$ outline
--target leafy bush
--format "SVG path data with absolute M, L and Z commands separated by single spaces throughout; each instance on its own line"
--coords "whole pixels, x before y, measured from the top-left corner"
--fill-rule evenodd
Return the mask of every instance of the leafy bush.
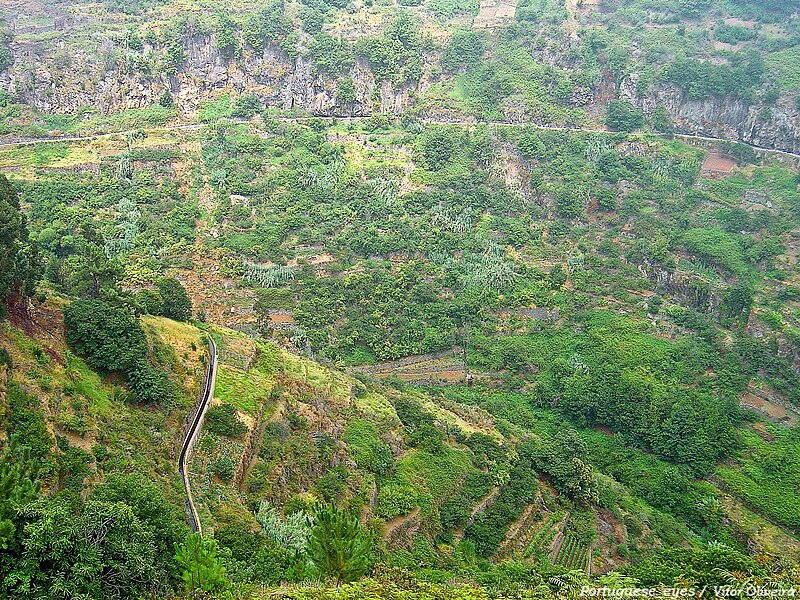
M 223 56 L 231 57 L 238 51 L 238 41 L 236 35 L 236 31 L 237 27 L 233 20 L 225 13 L 220 13 L 216 15 L 215 24 L 215 28 L 216 44 L 218 48 Z
M 659 106 L 654 112 L 652 116 L 652 127 L 655 132 L 664 135 L 669 138 L 673 137 L 674 131 L 674 127 L 670 116 L 666 109 L 662 106 Z
M 162 315 L 164 302 L 160 293 L 154 290 L 145 288 L 136 292 L 134 295 L 133 302 L 138 310 L 140 310 L 143 314 L 156 315 Z
M 379 494 L 376 514 L 382 518 L 389 519 L 399 515 L 406 514 L 419 505 L 420 498 L 418 490 L 410 484 L 405 484 L 391 483 L 381 488 Z
M 451 130 L 440 127 L 434 127 L 426 130 L 420 138 L 419 146 L 422 159 L 426 166 L 432 170 L 439 170 L 445 167 L 456 152 L 456 134 Z
M 357 419 L 349 422 L 344 433 L 343 438 L 350 448 L 357 465 L 380 476 L 386 475 L 392 467 L 392 459 L 391 448 L 380 440 L 377 427 L 366 421 Z
M 72 303 L 64 309 L 64 319 L 66 330 L 66 339 L 71 348 L 84 357 L 93 368 L 111 372 L 116 371 L 126 371 L 133 368 L 146 355 L 147 347 L 145 335 L 137 319 L 127 307 L 100 300 L 79 300 Z
M 476 15 L 479 8 L 479 2 L 476 0 L 427 0 L 427 6 L 429 11 L 438 18 L 447 19 L 460 15 Z
M 177 280 L 173 278 L 161 278 L 156 283 L 163 302 L 160 314 L 165 317 L 179 321 L 186 321 L 190 319 L 192 314 L 192 303 L 183 285 Z
M 151 365 L 147 358 L 148 348 L 144 332 L 138 320 L 127 307 L 100 300 L 80 300 L 74 302 L 64 309 L 64 318 L 67 342 L 74 351 L 83 356 L 92 367 L 104 371 L 126 373 L 128 386 L 140 402 L 148 404 L 168 404 L 174 397 L 176 390 L 165 374 Z
M 676 83 L 685 89 L 690 98 L 701 99 L 711 96 L 730 96 L 748 100 L 754 88 L 761 85 L 765 71 L 763 61 L 758 55 L 744 57 L 736 55 L 732 61 L 733 66 L 717 65 L 710 62 L 702 62 L 694 59 L 678 58 L 666 67 L 664 74 L 665 79 Z
M 341 79 L 337 83 L 336 94 L 336 98 L 339 103 L 346 105 L 352 105 L 356 100 L 356 96 L 354 83 L 352 77 L 346 77 Z
M 451 72 L 463 67 L 469 68 L 479 63 L 482 58 L 485 51 L 485 36 L 480 32 L 468 30 L 460 30 L 453 33 L 453 35 L 449 38 L 442 57 L 442 67 L 446 70 Z
M 230 404 L 223 404 L 210 407 L 206 413 L 204 425 L 207 431 L 226 436 L 237 438 L 244 434 L 247 430 L 247 426 L 240 420 L 236 413 L 236 408 Z
M 731 25 L 723 22 L 716 26 L 714 30 L 714 36 L 716 40 L 729 44 L 734 45 L 741 42 L 751 40 L 756 37 L 756 32 L 750 28 L 740 25 Z
M 310 47 L 310 52 L 315 68 L 320 71 L 335 76 L 346 72 L 352 67 L 355 57 L 353 48 L 345 40 L 336 38 L 325 32 L 320 32 L 315 37 Z M 353 90 L 353 98 L 347 97 L 338 96 L 340 102 L 347 103 L 355 100 Z M 349 81 L 352 85 L 352 79 L 346 78 L 340 81 Z
M 235 118 L 252 118 L 262 107 L 262 101 L 256 94 L 244 94 L 237 97 L 231 111 L 231 116 Z
M 688 231 L 682 236 L 682 242 L 686 250 L 713 264 L 733 273 L 743 273 L 746 269 L 742 247 L 736 237 L 718 228 L 695 228 Z
M 336 502 L 340 497 L 344 491 L 344 487 L 348 477 L 348 473 L 346 469 L 343 465 L 337 465 L 319 479 L 315 485 L 323 501 L 330 503 Z
M 721 148 L 724 153 L 734 158 L 738 165 L 742 166 L 748 164 L 756 163 L 756 155 L 754 150 L 750 145 L 738 142 L 732 142 L 726 141 L 721 144 Z
M 165 373 L 154 367 L 147 359 L 143 358 L 136 362 L 127 372 L 126 380 L 129 388 L 139 402 L 152 405 L 159 404 L 168 406 L 175 395 L 174 387 Z
M 356 45 L 357 52 L 369 61 L 370 67 L 376 80 L 392 80 L 399 83 L 414 82 L 419 80 L 423 70 L 420 39 L 418 26 L 409 14 L 401 13 L 387 29 L 383 35 L 361 38 Z
M 611 129 L 616 131 L 631 132 L 641 128 L 644 123 L 644 116 L 642 111 L 634 106 L 630 102 L 623 100 L 613 100 L 608 103 L 606 121 L 607 126 Z
M 282 0 L 272 0 L 257 13 L 251 15 L 246 19 L 242 28 L 242 35 L 245 42 L 258 53 L 262 52 L 267 43 L 271 42 L 279 45 L 286 40 L 287 36 L 292 30 L 292 22 L 284 15 L 284 4 Z
M 508 483 L 503 487 L 497 499 L 485 510 L 477 515 L 472 524 L 465 530 L 465 538 L 474 544 L 478 555 L 484 557 L 490 557 L 496 550 L 509 527 L 519 516 L 525 505 L 535 500 L 538 483 L 536 474 L 528 460 L 523 459 L 513 469 Z
M 25 392 L 17 384 L 13 383 L 8 388 L 8 406 L 5 425 L 6 430 L 11 432 L 21 440 L 30 451 L 31 457 L 35 460 L 44 462 L 54 445 L 54 440 L 48 429 L 38 398 Z
M 224 482 L 230 482 L 234 477 L 236 469 L 236 464 L 228 455 L 221 455 L 214 464 L 214 471 Z

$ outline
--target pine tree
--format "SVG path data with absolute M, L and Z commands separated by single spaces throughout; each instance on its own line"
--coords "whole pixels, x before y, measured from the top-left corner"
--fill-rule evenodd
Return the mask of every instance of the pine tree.
M 182 579 L 187 590 L 191 592 L 197 591 L 210 592 L 220 591 L 226 587 L 228 583 L 225 569 L 218 558 L 216 540 L 204 538 L 198 533 L 188 535 L 183 545 L 177 547 L 175 558 L 178 564 L 182 569 Z
M 37 499 L 40 491 L 40 482 L 36 480 L 36 464 L 31 458 L 29 448 L 19 444 L 17 437 L 13 436 L 5 450 L 0 457 L 0 550 L 6 551 L 12 547 L 18 531 L 18 510 Z
M 360 524 L 357 517 L 335 507 L 325 507 L 315 511 L 314 522 L 306 547 L 307 555 L 316 568 L 328 578 L 336 578 L 337 585 L 355 580 L 365 574 L 368 569 L 372 544 L 370 537 Z

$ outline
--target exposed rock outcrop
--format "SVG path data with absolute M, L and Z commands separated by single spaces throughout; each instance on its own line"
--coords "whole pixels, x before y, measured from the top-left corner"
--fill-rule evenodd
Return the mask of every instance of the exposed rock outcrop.
M 297 109 L 324 116 L 366 116 L 377 112 L 399 114 L 411 107 L 428 86 L 438 81 L 438 60 L 435 52 L 425 56 L 425 74 L 417 85 L 403 86 L 387 81 L 376 81 L 367 63 L 359 58 L 347 74 L 354 82 L 355 102 L 344 103 L 336 96 L 337 77 L 316 71 L 310 59 L 302 54 L 294 59 L 277 45 L 269 44 L 259 53 L 245 46 L 240 56 L 223 56 L 214 35 L 189 25 L 179 43 L 186 60 L 175 70 L 164 69 L 167 47 L 150 39 L 133 51 L 118 31 L 111 31 L 93 46 L 66 42 L 50 35 L 57 31 L 76 39 L 108 23 L 115 23 L 113 14 L 84 15 L 31 0 L 22 3 L 26 11 L 46 24 L 30 30 L 38 20 L 21 16 L 18 0 L 0 0 L 0 17 L 5 17 L 12 31 L 19 34 L 10 46 L 14 61 L 11 67 L 0 75 L 0 90 L 8 91 L 43 112 L 74 113 L 88 107 L 107 113 L 125 109 L 148 107 L 158 102 L 166 90 L 171 93 L 180 112 L 194 117 L 202 102 L 226 91 L 259 95 L 266 106 L 287 110 Z M 800 112 L 793 98 L 783 97 L 774 106 L 750 105 L 741 100 L 727 97 L 692 98 L 681 88 L 665 81 L 651 85 L 647 93 L 641 94 L 639 73 L 629 74 L 619 82 L 607 70 L 595 85 L 575 88 L 569 102 L 584 109 L 591 119 L 601 119 L 608 101 L 616 96 L 631 101 L 650 115 L 660 106 L 667 108 L 678 132 L 747 142 L 754 145 L 800 154 Z M 560 45 L 532 51 L 535 61 L 567 70 L 581 68 L 570 50 L 581 43 L 571 38 Z M 445 97 L 437 97 L 436 101 L 415 107 L 427 118 L 462 122 L 469 119 L 462 105 Z M 511 95 L 500 102 L 505 121 L 513 122 L 541 121 L 542 116 L 531 109 L 521 95 Z M 488 2 L 484 5 L 513 7 L 514 1 Z M 364 31 L 350 35 L 352 42 Z M 635 46 L 634 56 L 641 53 Z
M 694 273 L 668 269 L 655 265 L 644 264 L 639 266 L 639 270 L 642 274 L 656 285 L 656 290 L 660 293 L 667 294 L 680 303 L 705 313 L 718 315 L 722 301 L 722 294 L 720 290 L 702 280 Z
M 714 96 L 703 99 L 693 99 L 679 86 L 669 83 L 657 84 L 646 96 L 639 96 L 637 92 L 638 77 L 634 74 L 627 77 L 620 83 L 619 96 L 639 106 L 649 115 L 662 105 L 671 115 L 678 132 L 744 141 L 753 145 L 800 154 L 800 111 L 788 102 L 780 102 L 772 107 L 749 105 L 738 99 Z
M 0 88 L 10 92 L 42 111 L 61 113 L 75 112 L 84 107 L 98 107 L 103 112 L 151 106 L 168 90 L 182 113 L 196 114 L 200 103 L 226 91 L 259 95 L 267 106 L 288 110 L 295 108 L 322 115 L 366 115 L 378 112 L 399 114 L 410 105 L 412 89 L 398 87 L 387 81 L 376 82 L 367 64 L 358 60 L 348 75 L 353 78 L 356 101 L 351 105 L 345 105 L 336 98 L 336 78 L 316 73 L 309 59 L 299 56 L 293 60 L 279 47 L 268 44 L 262 53 L 248 53 L 237 59 L 222 56 L 212 35 L 197 35 L 185 42 L 186 61 L 175 73 L 150 73 L 117 58 L 113 46 L 104 42 L 95 54 L 82 51 L 59 60 L 44 47 L 34 44 L 15 44 L 13 50 L 17 59 L 12 67 L 0 76 Z M 163 56 L 164 48 L 145 45 L 140 54 L 144 57 Z

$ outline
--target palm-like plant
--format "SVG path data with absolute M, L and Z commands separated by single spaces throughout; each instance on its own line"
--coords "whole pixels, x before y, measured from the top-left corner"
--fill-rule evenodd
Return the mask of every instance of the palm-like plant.
M 243 264 L 243 277 L 248 281 L 261 287 L 274 287 L 285 284 L 294 279 L 295 272 L 292 267 L 281 265 L 272 265 L 268 266 L 251 263 L 245 261 Z
M 299 553 L 305 548 L 310 531 L 312 522 L 306 513 L 301 511 L 293 513 L 285 519 L 281 519 L 280 515 L 275 507 L 271 506 L 269 502 L 263 501 L 260 505 L 256 518 L 266 535 L 285 548 Z
M 566 598 L 570 600 L 581 597 L 580 593 L 583 586 L 587 584 L 588 580 L 584 571 L 580 570 L 573 570 L 563 574 L 551 577 L 548 582 L 556 595 L 561 598 Z

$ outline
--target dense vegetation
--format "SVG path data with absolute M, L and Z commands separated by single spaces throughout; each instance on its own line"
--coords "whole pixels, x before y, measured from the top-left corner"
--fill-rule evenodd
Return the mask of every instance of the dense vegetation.
M 512 17 L 494 17 L 471 0 L 403 0 L 395 4 L 321 0 L 231 4 L 190 14 L 173 2 L 109 0 L 85 22 L 15 15 L 14 29 L 0 29 L 0 67 L 20 83 L 0 96 L 0 135 L 111 134 L 80 140 L 61 139 L 0 147 L 0 260 L 0 598 L 48 598 L 577 598 L 584 584 L 609 587 L 796 586 L 800 559 L 800 437 L 800 281 L 797 270 L 800 178 L 791 157 L 764 153 L 737 139 L 712 144 L 678 135 L 692 125 L 680 107 L 727 107 L 752 125 L 748 134 L 790 130 L 800 88 L 799 15 L 779 1 L 519 0 Z M 187 469 L 204 534 L 191 533 L 183 513 L 184 495 L 175 464 L 185 427 L 206 379 L 208 339 L 218 348 L 215 394 Z M 68 97 L 77 78 L 83 99 L 104 87 L 102 107 L 47 113 L 47 85 L 30 83 L 15 51 L 24 45 L 55 50 L 43 59 Z M 307 116 L 306 101 L 325 117 Z

